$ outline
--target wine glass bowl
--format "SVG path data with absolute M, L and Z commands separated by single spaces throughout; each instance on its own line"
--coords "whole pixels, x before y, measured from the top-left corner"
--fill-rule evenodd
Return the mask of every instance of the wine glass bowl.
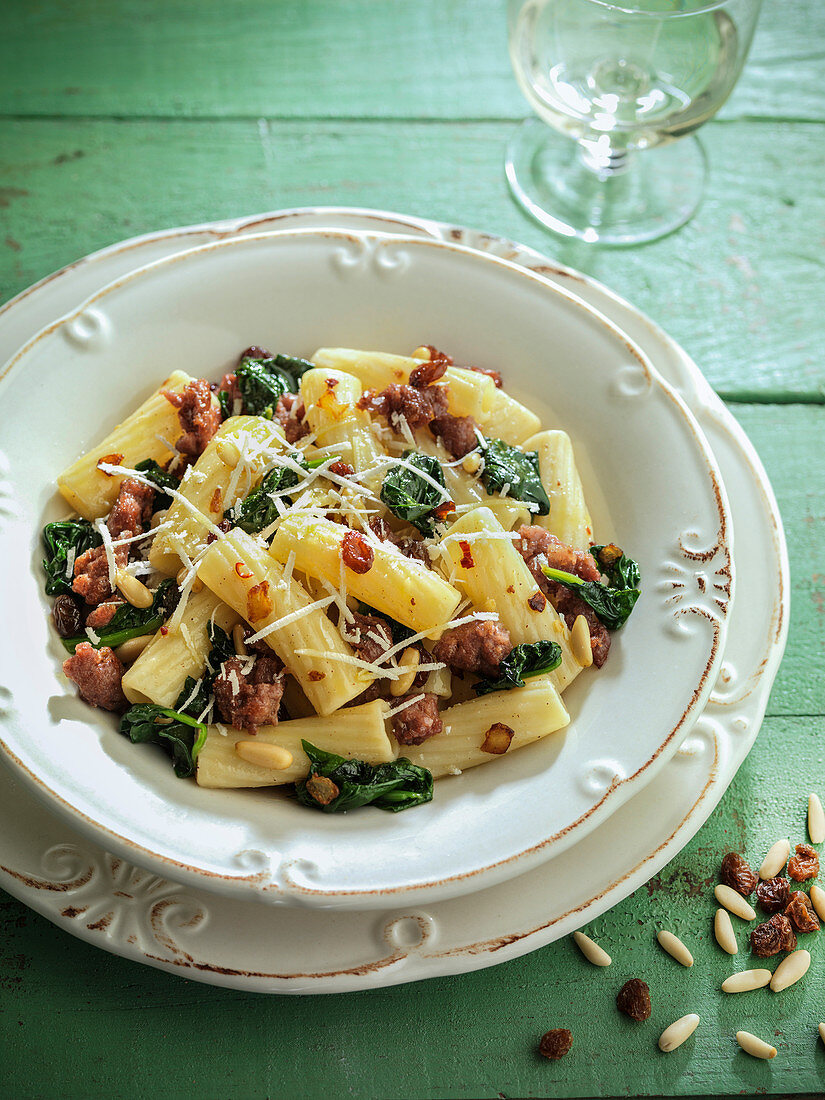
M 684 224 L 699 205 L 706 175 L 705 156 L 695 139 L 677 144 L 715 114 L 728 98 L 742 70 L 753 35 L 761 0 L 642 0 L 619 4 L 605 0 L 508 0 L 510 58 L 521 89 L 538 118 L 521 125 L 508 146 L 506 168 L 513 196 L 541 223 L 565 236 L 617 244 L 651 240 Z M 635 153 L 652 149 L 657 151 L 637 159 Z

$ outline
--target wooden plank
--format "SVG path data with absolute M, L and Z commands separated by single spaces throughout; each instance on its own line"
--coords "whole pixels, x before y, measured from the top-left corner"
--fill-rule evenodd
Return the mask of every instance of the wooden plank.
M 765 992 L 724 998 L 718 987 L 729 972 L 747 967 L 746 926 L 734 918 L 742 951 L 734 961 L 717 949 L 710 932 L 715 903 L 711 892 L 724 852 L 743 852 L 755 866 L 779 835 L 802 841 L 810 776 L 821 775 L 821 737 L 799 719 L 767 719 L 757 743 L 713 817 L 673 862 L 625 901 L 585 928 L 612 954 L 611 968 L 598 971 L 584 960 L 569 937 L 541 950 L 491 969 L 350 996 L 269 997 L 198 985 L 106 954 L 68 936 L 0 891 L 0 1012 L 5 1024 L 2 1094 L 12 1100 L 46 1097 L 83 1100 L 91 1096 L 255 1100 L 271 1097 L 443 1098 L 656 1096 L 821 1092 L 822 1056 L 816 1030 L 823 1008 L 815 979 L 823 958 L 823 934 L 802 937 L 815 960 L 809 977 L 780 996 Z M 630 977 L 641 977 L 650 985 L 653 1013 L 646 1023 L 631 1022 L 614 1008 L 617 990 Z M 663 1027 L 690 1010 L 701 1015 L 700 1028 L 682 1049 L 664 1056 L 655 1047 Z M 550 1027 L 570 1027 L 574 1048 L 561 1062 L 546 1062 L 535 1053 L 538 1038 Z M 733 1038 L 740 1027 L 765 1036 L 779 1048 L 778 1058 L 767 1064 L 740 1053 Z M 685 970 L 656 946 L 655 933 L 664 926 L 682 937 L 695 955 L 695 967 Z
M 75 0 L 70 4 L 8 0 L 3 9 L 3 32 L 0 36 L 0 113 L 26 115 L 319 118 L 368 117 L 401 118 L 518 118 L 528 113 L 508 65 L 506 6 L 501 0 L 418 0 L 348 0 L 332 3 L 325 0 L 237 0 L 229 6 L 219 0 L 156 0 L 117 0 L 102 7 L 97 0 Z M 817 0 L 764 4 L 750 63 L 725 115 L 823 120 L 821 85 L 825 13 Z
M 133 234 L 198 221 L 296 205 L 355 205 L 392 209 L 474 226 L 521 240 L 600 279 L 650 313 L 686 347 L 718 390 L 730 398 L 822 401 L 825 382 L 825 323 L 820 296 L 825 199 L 821 183 L 825 128 L 818 126 L 711 122 L 703 135 L 713 167 L 704 203 L 694 220 L 678 233 L 644 248 L 614 252 L 559 241 L 534 224 L 508 198 L 502 170 L 503 146 L 512 129 L 511 123 L 281 123 L 174 121 L 66 120 L 0 121 L 5 164 L 0 171 L 0 301 L 80 255 Z M 791 163 L 797 167 L 792 177 L 782 170 Z

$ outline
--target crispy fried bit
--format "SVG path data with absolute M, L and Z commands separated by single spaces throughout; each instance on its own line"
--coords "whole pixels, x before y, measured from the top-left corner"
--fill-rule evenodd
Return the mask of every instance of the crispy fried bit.
M 597 559 L 600 565 L 606 569 L 611 566 L 623 556 L 623 550 L 614 544 L 611 543 L 603 547 L 599 553 Z
M 460 563 L 461 567 L 467 569 L 474 568 L 475 564 L 472 554 L 470 543 L 466 540 L 459 540 L 459 546 L 462 552 L 462 555 Z
M 640 1022 L 649 1018 L 652 1010 L 649 987 L 642 979 L 634 978 L 624 984 L 618 994 L 616 1001 L 618 1009 L 633 1019 Z
M 541 1037 L 538 1048 L 539 1054 L 550 1060 L 556 1060 L 567 1054 L 571 1048 L 573 1043 L 572 1033 L 567 1029 L 551 1029 Z
M 802 933 L 808 933 L 819 930 L 820 923 L 808 895 L 803 891 L 795 891 L 792 895 L 789 903 L 785 910 L 785 914 L 797 930 Z
M 794 881 L 801 882 L 819 875 L 819 856 L 815 849 L 808 844 L 803 843 L 795 846 L 795 854 L 788 862 L 787 873 Z
M 246 617 L 249 622 L 256 622 L 265 618 L 272 612 L 273 603 L 269 593 L 269 581 L 265 580 L 251 587 L 247 594 L 247 613 Z
M 746 862 L 738 853 L 730 852 L 723 857 L 720 870 L 720 880 L 723 884 L 727 885 L 745 897 L 749 897 L 757 886 L 758 880 L 757 876 Z
M 765 912 L 775 913 L 784 909 L 789 899 L 789 883 L 784 877 L 776 876 L 767 880 L 760 880 L 756 887 L 756 894 L 758 903 Z
M 797 945 L 796 935 L 790 922 L 784 914 L 775 913 L 769 920 L 758 926 L 750 933 L 751 949 L 757 957 L 769 957 L 784 951 L 790 951 L 795 949 Z
M 314 775 L 309 778 L 306 783 L 306 791 L 315 802 L 323 806 L 328 805 L 337 798 L 340 792 L 336 784 L 330 778 L 318 775 Z
M 501 723 L 496 723 L 488 729 L 481 745 L 481 751 L 496 755 L 502 755 L 509 749 L 514 733 L 513 729 Z

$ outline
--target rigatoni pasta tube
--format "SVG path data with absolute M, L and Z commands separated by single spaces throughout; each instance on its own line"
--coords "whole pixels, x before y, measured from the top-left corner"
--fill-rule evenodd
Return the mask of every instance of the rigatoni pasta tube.
M 277 745 L 292 754 L 293 762 L 288 768 L 277 770 L 246 762 L 235 750 L 236 742 L 251 739 L 249 734 L 230 728 L 225 735 L 211 726 L 197 760 L 197 783 L 203 787 L 218 788 L 259 787 L 293 783 L 307 776 L 310 764 L 300 742 L 306 740 L 320 749 L 351 759 L 360 759 L 372 764 L 386 763 L 395 759 L 398 751 L 386 733 L 385 717 L 388 707 L 384 701 L 376 700 L 360 706 L 349 708 L 329 717 L 310 717 L 280 722 L 275 726 L 260 726 L 254 739 L 255 743 Z
M 282 660 L 318 713 L 325 716 L 342 707 L 367 687 L 374 677 L 353 663 L 353 654 L 321 607 L 312 607 L 313 601 L 294 577 L 287 577 L 281 565 L 250 535 L 236 529 L 225 537 L 217 540 L 206 550 L 198 567 L 198 575 L 204 584 L 247 621 L 257 631 L 286 620 L 265 636 L 266 642 Z M 319 657 L 302 654 L 302 650 L 329 653 L 331 657 Z
M 488 731 L 497 724 L 505 726 L 513 733 L 506 755 L 567 726 L 569 717 L 550 674 L 528 679 L 524 687 L 490 694 L 470 701 L 457 704 L 441 712 L 444 730 L 418 746 L 403 746 L 403 754 L 415 764 L 429 769 L 435 778 L 471 768 L 500 757 L 482 749 Z
M 374 555 L 373 565 L 363 574 L 344 567 L 344 579 L 348 594 L 391 616 L 416 632 L 429 631 L 448 622 L 460 601 L 460 594 L 438 574 L 419 562 L 404 556 L 393 545 L 376 540 L 369 543 Z M 286 562 L 291 554 L 295 554 L 295 568 L 337 587 L 341 584 L 342 547 L 349 530 L 330 520 L 291 514 L 283 519 L 271 544 L 270 553 L 280 562 Z
M 173 457 L 174 453 L 167 444 L 175 445 L 182 432 L 177 410 L 163 395 L 162 391 L 179 392 L 193 379 L 186 372 L 174 371 L 151 396 L 109 434 L 100 444 L 85 453 L 60 474 L 57 480 L 58 489 L 73 509 L 85 518 L 91 520 L 109 514 L 125 475 L 109 475 L 98 468 L 98 463 L 105 460 L 114 465 L 133 467 L 142 460 L 151 459 L 163 465 Z
M 425 360 L 379 352 L 340 348 L 320 348 L 311 359 L 319 367 L 337 369 L 356 376 L 361 382 L 364 389 L 382 390 L 392 383 L 407 384 L 412 371 Z M 480 422 L 485 419 L 493 404 L 496 387 L 491 377 L 480 373 L 449 366 L 439 382 L 448 385 L 448 411 L 453 415 L 470 415 Z
M 131 703 L 151 703 L 170 708 L 178 698 L 188 676 L 198 679 L 203 673 L 211 646 L 208 634 L 208 627 L 210 620 L 228 633 L 240 617 L 209 590 L 205 588 L 190 596 L 180 623 L 176 629 L 170 629 L 164 636 L 159 630 L 149 644 L 123 676 L 122 684 L 123 692 Z
M 534 522 L 546 528 L 565 544 L 581 549 L 588 549 L 592 539 L 592 522 L 586 503 L 579 473 L 575 461 L 572 444 L 567 433 L 559 430 L 547 430 L 538 433 L 525 441 L 524 450 L 538 451 L 541 480 L 550 501 L 550 513 L 545 516 L 537 516 Z
M 523 441 L 541 429 L 541 422 L 538 416 L 501 389 L 494 389 L 489 406 L 479 423 L 480 429 L 485 436 L 501 439 L 510 444 L 524 446 Z
M 342 453 L 342 458 L 351 464 L 356 471 L 361 472 L 374 467 L 385 453 L 371 427 L 369 413 L 356 407 L 363 391 L 362 384 L 355 376 L 339 370 L 317 368 L 306 372 L 301 379 L 300 388 L 305 407 L 305 418 L 315 436 L 317 446 L 327 448 L 340 444 L 350 444 Z
M 208 532 L 207 519 L 216 525 L 222 520 L 224 511 L 235 503 L 238 496 L 249 492 L 273 462 L 273 455 L 289 450 L 279 425 L 258 416 L 237 416 L 225 421 L 195 463 L 186 473 L 179 487 L 189 506 L 176 499 L 166 514 L 166 523 L 172 525 L 155 535 L 148 559 L 155 569 L 175 576 L 183 562 L 181 551 L 193 560 L 205 545 Z
M 562 660 L 558 668 L 549 675 L 560 692 L 582 671 L 570 649 L 569 634 L 565 622 L 540 592 L 539 586 L 502 526 L 488 508 L 482 507 L 460 516 L 440 542 L 447 556 L 447 563 L 441 560 L 440 564 L 455 585 L 464 590 L 478 608 L 495 608 L 503 625 L 508 629 L 513 645 L 546 639 L 557 642 L 561 646 Z M 532 599 L 537 609 L 530 604 Z

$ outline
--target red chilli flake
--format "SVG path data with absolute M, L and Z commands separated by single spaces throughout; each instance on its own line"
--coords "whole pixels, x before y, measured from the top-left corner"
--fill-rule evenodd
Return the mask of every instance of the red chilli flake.
M 462 552 L 462 556 L 460 564 L 463 568 L 469 569 L 474 567 L 475 563 L 471 551 L 470 543 L 465 540 L 459 540 L 459 546 Z
M 169 629 L 167 626 L 163 625 L 160 627 L 160 631 L 161 635 L 165 637 L 168 633 Z
M 247 568 L 244 562 L 240 561 L 237 561 L 234 567 L 235 571 L 239 578 L 244 579 L 249 579 L 253 577 L 253 572 Z
M 124 456 L 122 453 L 112 453 L 101 457 L 97 463 L 98 470 L 102 464 L 119 465 L 122 463 Z M 114 476 L 111 472 L 100 470 L 105 476 L 110 477 Z

